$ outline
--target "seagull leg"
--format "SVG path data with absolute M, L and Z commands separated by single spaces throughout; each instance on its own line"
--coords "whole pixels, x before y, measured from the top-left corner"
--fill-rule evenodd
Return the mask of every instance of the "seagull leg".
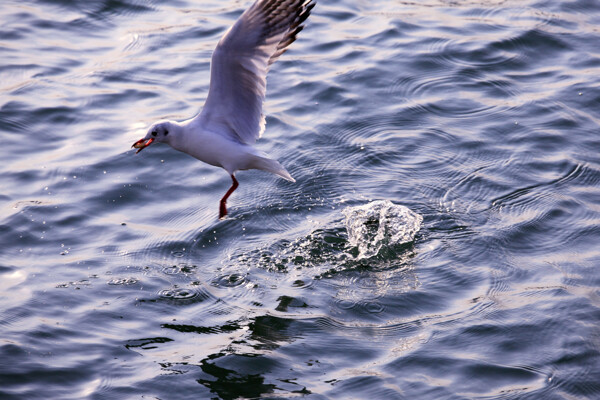
M 233 174 L 231 174 L 232 181 L 233 181 L 232 185 L 220 201 L 220 212 L 219 219 L 224 219 L 227 214 L 226 203 L 227 200 L 230 195 L 235 191 L 238 186 L 238 182 Z

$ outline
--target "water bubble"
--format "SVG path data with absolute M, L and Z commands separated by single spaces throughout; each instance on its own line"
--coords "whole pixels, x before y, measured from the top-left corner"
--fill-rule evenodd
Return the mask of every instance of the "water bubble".
M 241 285 L 247 281 L 245 276 L 241 274 L 237 273 L 233 273 L 231 274 L 225 275 L 218 277 L 213 281 L 213 285 L 219 287 L 225 287 L 229 288 L 236 287 Z
M 114 278 L 108 281 L 108 285 L 132 285 L 138 282 L 138 279 L 131 277 L 127 278 Z
M 349 310 L 354 308 L 357 304 L 356 302 L 351 300 L 345 299 L 336 299 L 335 304 L 336 302 L 337 307 L 343 310 Z
M 180 270 L 178 266 L 174 265 L 166 267 L 165 266 L 162 270 L 163 273 L 170 275 L 174 275 L 180 273 Z
M 176 265 L 166 266 L 162 268 L 162 272 L 169 275 L 185 274 L 189 274 L 193 272 L 196 267 L 195 265 L 181 264 L 183 265 Z
M 200 294 L 199 292 L 193 289 L 187 288 L 173 288 L 171 289 L 164 289 L 159 292 L 159 296 L 164 299 L 181 300 L 188 300 L 193 299 L 199 296 Z
M 370 313 L 380 313 L 384 310 L 384 306 L 380 303 L 376 302 L 370 302 L 365 305 L 365 309 Z

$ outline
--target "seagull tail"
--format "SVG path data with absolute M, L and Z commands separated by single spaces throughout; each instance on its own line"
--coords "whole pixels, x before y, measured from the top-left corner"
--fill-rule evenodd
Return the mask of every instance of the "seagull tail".
M 281 177 L 291 182 L 295 182 L 295 180 L 289 173 L 278 161 L 266 157 L 256 156 L 254 157 L 252 168 L 261 170 L 272 173 Z

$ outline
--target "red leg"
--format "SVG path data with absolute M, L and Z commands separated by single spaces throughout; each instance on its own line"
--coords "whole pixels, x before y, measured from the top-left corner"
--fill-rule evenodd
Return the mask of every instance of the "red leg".
M 239 184 L 234 175 L 232 173 L 231 177 L 233 182 L 232 185 L 220 201 L 220 212 L 219 219 L 222 219 L 227 215 L 226 202 L 229 196 L 235 191 Z

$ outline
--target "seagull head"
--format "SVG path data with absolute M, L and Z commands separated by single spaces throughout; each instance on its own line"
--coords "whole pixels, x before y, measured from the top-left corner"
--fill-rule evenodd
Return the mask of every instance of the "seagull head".
M 145 137 L 135 142 L 132 146 L 133 148 L 137 148 L 136 154 L 153 143 L 158 142 L 164 142 L 169 143 L 170 139 L 173 137 L 173 133 L 179 128 L 178 124 L 172 121 L 165 121 L 167 120 L 154 123 L 149 129 Z

